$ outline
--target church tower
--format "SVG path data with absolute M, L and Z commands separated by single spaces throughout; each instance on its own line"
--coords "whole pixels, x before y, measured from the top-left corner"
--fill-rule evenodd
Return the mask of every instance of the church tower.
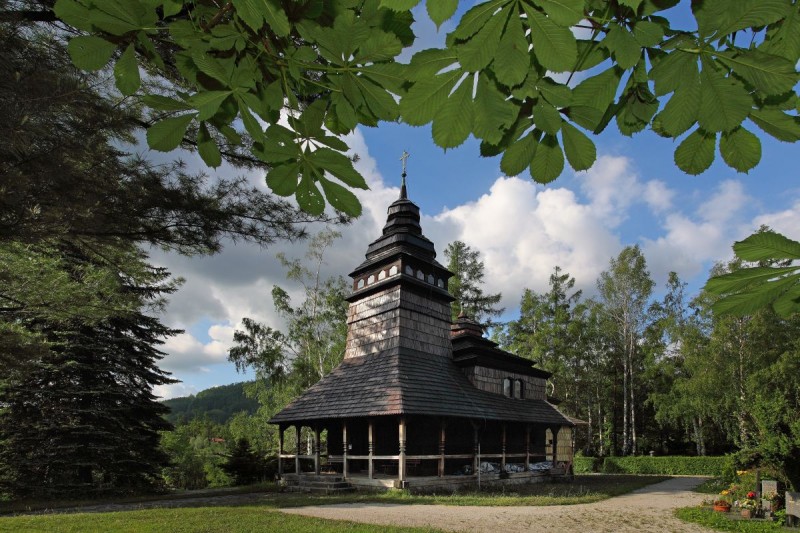
M 353 279 L 353 294 L 349 297 L 348 332 L 345 359 L 378 353 L 395 354 L 409 350 L 439 357 L 451 358 L 450 329 L 451 319 L 450 302 L 454 300 L 447 290 L 448 281 L 452 274 L 437 261 L 433 243 L 422 234 L 419 207 L 408 199 L 404 169 L 400 197 L 389 206 L 387 221 L 380 237 L 368 246 L 365 260 L 350 275 Z

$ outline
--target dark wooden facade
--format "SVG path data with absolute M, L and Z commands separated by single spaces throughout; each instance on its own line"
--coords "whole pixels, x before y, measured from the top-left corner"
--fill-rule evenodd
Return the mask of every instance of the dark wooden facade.
M 418 207 L 406 198 L 404 186 L 400 198 L 390 206 L 382 236 L 368 246 L 366 260 L 352 272 L 353 294 L 349 297 L 348 332 L 345 360 L 336 369 L 274 416 L 270 422 L 280 426 L 279 475 L 291 470 L 296 474 L 312 466 L 317 475 L 323 470 L 339 472 L 352 481 L 359 477 L 367 480 L 390 479 L 393 486 L 409 486 L 415 479 L 436 478 L 469 481 L 476 477 L 481 462 L 523 465 L 527 476 L 529 463 L 550 460 L 559 472 L 569 472 L 572 446 L 559 446 L 558 439 L 569 439 L 572 422 L 545 399 L 545 383 L 549 375 L 529 361 L 498 349 L 495 343 L 483 338 L 480 326 L 465 316 L 451 325 L 450 303 L 453 299 L 446 289 L 451 273 L 437 261 L 433 243 L 422 234 Z M 289 427 L 295 427 L 297 450 L 284 450 L 284 434 Z M 314 436 L 309 446 L 300 439 L 300 427 L 311 428 Z M 319 441 L 322 434 L 327 436 L 325 444 Z

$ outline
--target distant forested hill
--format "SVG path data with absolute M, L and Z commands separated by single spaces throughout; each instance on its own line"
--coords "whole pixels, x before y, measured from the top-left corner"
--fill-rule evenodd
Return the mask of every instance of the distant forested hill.
M 217 423 L 224 424 L 235 414 L 241 411 L 245 411 L 251 414 L 257 410 L 258 402 L 245 396 L 243 389 L 244 383 L 236 383 L 203 390 L 195 395 L 170 399 L 161 402 L 170 407 L 171 412 L 165 417 L 174 424 L 179 424 L 187 422 L 195 418 L 206 416 L 211 420 Z

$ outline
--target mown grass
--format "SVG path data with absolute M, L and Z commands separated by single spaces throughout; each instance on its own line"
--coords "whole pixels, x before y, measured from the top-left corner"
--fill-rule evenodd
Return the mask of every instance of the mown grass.
M 20 533 L 38 532 L 57 533 L 134 532 L 139 533 L 226 532 L 257 532 L 306 533 L 310 531 L 324 533 L 434 532 L 439 530 L 420 528 L 405 528 L 359 524 L 352 522 L 328 520 L 284 514 L 261 506 L 236 507 L 164 508 L 121 512 L 60 514 L 0 518 L 0 531 Z
M 738 519 L 730 517 L 725 513 L 719 513 L 707 508 L 695 507 L 677 509 L 675 513 L 678 518 L 685 521 L 699 524 L 719 531 L 749 533 L 762 533 L 775 532 L 798 531 L 784 527 L 778 523 L 764 520 L 758 520 Z
M 337 496 L 317 496 L 293 493 L 255 492 L 234 497 L 227 491 L 216 501 L 209 501 L 199 498 L 166 500 L 162 497 L 149 503 L 150 509 L 107 512 L 66 512 L 51 514 L 0 517 L 0 532 L 102 532 L 223 531 L 230 533 L 257 531 L 278 531 L 289 533 L 297 531 L 319 531 L 323 532 L 432 531 L 423 529 L 389 528 L 323 520 L 283 514 L 276 509 L 289 507 L 351 503 L 438 504 L 462 506 L 531 506 L 564 505 L 595 502 L 625 493 L 669 478 L 657 476 L 593 475 L 589 476 L 577 476 L 574 482 L 545 483 L 512 487 L 490 491 L 447 494 L 412 495 L 405 491 L 390 491 L 383 493 L 359 493 Z M 205 491 L 203 497 L 214 497 Z M 110 502 L 91 502 L 102 505 Z
M 370 502 L 412 504 L 431 504 L 465 506 L 534 506 L 567 505 L 595 502 L 626 493 L 668 479 L 664 476 L 601 475 L 576 476 L 574 482 L 542 483 L 516 486 L 480 491 L 469 491 L 441 494 L 415 495 L 404 491 L 394 490 L 381 493 L 358 493 L 342 496 L 333 496 L 283 495 L 275 500 L 278 507 L 292 507 L 310 505 L 321 505 L 337 503 Z

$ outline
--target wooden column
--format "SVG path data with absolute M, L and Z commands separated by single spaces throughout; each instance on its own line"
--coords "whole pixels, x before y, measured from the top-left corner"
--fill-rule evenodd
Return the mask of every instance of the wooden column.
M 560 427 L 553 427 L 549 429 L 551 429 L 552 437 L 552 458 L 553 465 L 554 467 L 557 459 L 557 448 L 558 442 L 557 437 Z
M 320 433 L 319 426 L 315 423 L 314 430 L 313 450 L 314 458 L 314 462 L 315 474 L 318 475 L 320 474 Z
M 479 466 L 479 455 L 478 457 L 479 449 L 479 438 L 478 425 L 473 422 L 473 441 L 474 445 L 473 454 L 473 474 L 476 475 L 478 474 Z
M 507 426 L 505 422 L 502 423 L 501 446 L 501 472 L 505 472 L 506 459 L 507 439 Z
M 284 434 L 285 428 L 283 425 L 279 425 L 278 444 L 278 475 L 282 480 L 283 474 L 283 462 L 281 457 L 284 452 Z
M 401 416 L 399 422 L 399 455 L 398 474 L 398 478 L 401 484 L 406 480 L 406 418 Z
M 525 469 L 527 473 L 529 471 L 530 459 L 530 439 L 531 427 L 527 423 L 525 431 L 525 451 L 526 455 L 525 460 Z
M 368 462 L 368 475 L 369 479 L 372 479 L 374 474 L 373 456 L 374 454 L 374 424 L 372 418 L 368 422 L 368 453 L 369 457 Z
M 444 477 L 445 473 L 445 454 L 446 432 L 446 423 L 444 419 L 442 419 L 440 425 L 439 456 L 440 454 L 438 469 L 438 477 Z
M 347 479 L 348 475 L 348 450 L 347 427 L 347 422 L 343 420 L 342 424 L 342 428 L 343 456 L 343 478 Z
M 301 436 L 301 426 L 298 424 L 295 425 L 296 431 L 296 445 L 295 466 L 295 470 L 297 475 L 301 474 L 300 467 L 300 458 Z

